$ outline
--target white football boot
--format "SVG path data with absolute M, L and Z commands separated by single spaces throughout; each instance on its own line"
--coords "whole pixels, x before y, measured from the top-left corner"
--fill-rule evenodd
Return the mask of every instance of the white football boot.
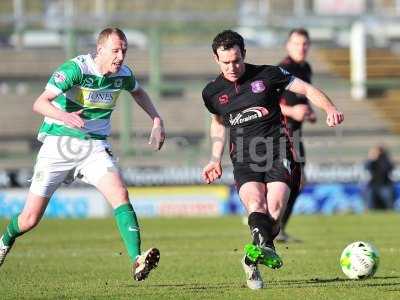
M 0 239 L 0 266 L 2 265 L 6 257 L 6 256 L 10 250 L 11 248 L 11 246 L 5 246 L 3 242 L 3 235 Z
M 160 251 L 156 248 L 150 248 L 150 249 L 140 255 L 136 260 L 136 261 L 133 266 L 133 276 L 135 280 L 140 281 L 146 279 L 151 270 L 157 267 L 159 262 L 160 256 Z
M 246 275 L 246 281 L 247 285 L 250 289 L 255 290 L 263 288 L 264 284 L 260 273 L 258 269 L 257 264 L 251 263 L 246 263 L 246 254 L 242 259 L 241 261 L 243 269 Z

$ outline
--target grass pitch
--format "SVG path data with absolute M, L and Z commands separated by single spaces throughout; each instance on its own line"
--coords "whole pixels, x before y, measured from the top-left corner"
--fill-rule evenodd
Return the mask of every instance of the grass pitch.
M 284 267 L 279 270 L 272 270 L 262 267 L 262 272 L 266 285 L 265 289 L 254 291 L 247 288 L 240 263 L 244 244 L 250 241 L 249 228 L 243 225 L 240 217 L 204 218 L 141 219 L 143 249 L 156 245 L 161 251 L 160 265 L 145 282 L 137 283 L 130 278 L 130 264 L 119 236 L 113 219 L 99 220 L 43 220 L 38 228 L 19 239 L 0 270 L 0 299 L 325 299 L 400 299 L 400 214 L 369 214 L 362 215 L 318 216 L 294 216 L 288 229 L 290 233 L 303 239 L 304 243 L 278 244 L 277 248 L 284 260 Z M 360 281 L 347 280 L 341 272 L 338 261 L 341 252 L 347 244 L 357 240 L 371 241 L 381 252 L 381 264 L 374 278 Z M 3 230 L 7 221 L 0 220 L 0 225 Z

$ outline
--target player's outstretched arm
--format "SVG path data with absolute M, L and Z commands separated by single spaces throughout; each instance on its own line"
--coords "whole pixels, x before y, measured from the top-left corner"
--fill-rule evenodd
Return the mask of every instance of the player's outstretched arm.
M 223 154 L 225 143 L 225 136 L 226 130 L 221 117 L 216 115 L 212 115 L 212 119 L 210 129 L 210 134 L 212 146 L 212 155 L 210 160 L 208 164 L 204 168 L 202 172 L 202 176 L 203 180 L 207 183 L 211 183 L 222 176 L 222 171 L 221 162 Z
M 298 78 L 295 78 L 290 85 L 288 89 L 293 92 L 305 95 L 313 104 L 322 109 L 326 112 L 327 116 L 326 122 L 329 127 L 334 127 L 339 124 L 343 122 L 344 116 L 342 112 L 338 111 L 333 103 L 328 96 L 318 89 L 310 84 Z
M 57 108 L 53 105 L 51 103 L 57 96 L 53 91 L 49 90 L 45 90 L 36 100 L 33 105 L 33 111 L 42 115 L 48 117 L 61 121 L 65 124 L 71 127 L 76 128 L 80 128 L 84 127 L 84 120 L 80 116 L 82 110 L 77 111 L 73 112 L 65 112 Z
M 160 150 L 164 143 L 166 136 L 163 121 L 145 90 L 140 87 L 139 88 L 131 93 L 131 94 L 136 102 L 150 117 L 153 121 L 153 125 L 150 136 L 149 140 L 149 144 L 153 145 L 156 150 Z

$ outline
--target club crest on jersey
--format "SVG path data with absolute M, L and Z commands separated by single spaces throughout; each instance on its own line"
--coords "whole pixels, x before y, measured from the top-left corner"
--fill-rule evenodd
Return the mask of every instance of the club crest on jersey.
M 93 87 L 94 83 L 94 79 L 90 77 L 89 77 L 85 79 L 83 85 L 90 88 Z
M 219 96 L 218 100 L 221 105 L 225 105 L 228 104 L 229 100 L 229 98 L 227 94 L 222 94 L 224 95 Z
M 251 88 L 253 93 L 260 93 L 264 91 L 265 91 L 266 88 L 262 80 L 258 80 L 251 83 Z
M 65 81 L 66 80 L 66 76 L 62 71 L 59 71 L 55 72 L 53 76 L 54 78 L 55 83 L 60 83 Z
M 122 85 L 122 78 L 118 78 L 120 79 L 116 79 L 114 82 L 114 87 L 116 88 L 120 88 Z

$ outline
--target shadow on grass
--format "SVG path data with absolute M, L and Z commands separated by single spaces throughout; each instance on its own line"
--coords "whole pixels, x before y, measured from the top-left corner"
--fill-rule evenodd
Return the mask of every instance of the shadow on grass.
M 287 288 L 312 287 L 331 286 L 342 285 L 351 285 L 361 287 L 370 287 L 400 286 L 400 281 L 392 282 L 378 282 L 376 281 L 399 279 L 399 276 L 378 276 L 374 277 L 361 280 L 355 280 L 337 277 L 333 278 L 318 278 L 295 280 L 279 280 L 274 282 L 270 282 L 269 286 L 279 288 L 283 287 Z
M 243 285 L 237 283 L 231 282 L 233 283 L 228 283 L 224 282 L 226 283 L 215 283 L 211 284 L 201 283 L 180 283 L 172 284 L 174 283 L 168 284 L 156 284 L 146 285 L 146 287 L 157 288 L 164 288 L 168 289 L 173 288 L 179 288 L 183 290 L 187 290 L 206 291 L 211 290 L 228 289 L 241 287 L 245 287 L 244 283 Z M 135 286 L 131 286 L 129 287 L 133 287 Z
M 267 288 L 279 289 L 284 288 L 318 288 L 331 286 L 350 285 L 360 287 L 392 287 L 392 289 L 387 291 L 396 291 L 398 286 L 400 286 L 400 281 L 382 282 L 380 280 L 395 280 L 400 278 L 399 276 L 388 276 L 378 277 L 379 276 L 362 280 L 354 280 L 336 277 L 334 278 L 317 278 L 293 280 L 288 280 L 266 281 Z M 240 288 L 247 289 L 245 282 L 241 283 L 237 282 L 205 283 L 189 283 L 178 283 L 156 284 L 143 285 L 143 287 L 150 288 L 172 289 L 176 289 L 200 292 L 205 292 Z M 128 285 L 125 287 L 137 288 L 137 285 Z

